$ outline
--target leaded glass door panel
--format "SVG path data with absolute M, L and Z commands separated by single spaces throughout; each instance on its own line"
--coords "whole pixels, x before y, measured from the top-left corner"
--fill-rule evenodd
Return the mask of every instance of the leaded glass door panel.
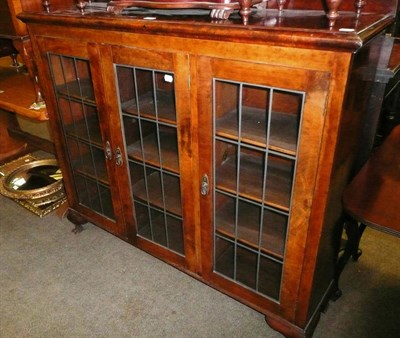
M 134 229 L 133 240 L 141 247 L 174 262 L 196 264 L 190 263 L 194 248 L 186 243 L 186 238 L 193 230 L 186 224 L 193 217 L 184 205 L 190 202 L 183 197 L 190 191 L 191 167 L 183 164 L 190 149 L 181 149 L 180 144 L 182 130 L 191 121 L 182 119 L 189 113 L 188 98 L 189 89 L 187 85 L 188 77 L 187 56 L 131 48 L 121 48 L 112 46 L 113 62 L 112 66 L 114 74 L 122 133 L 122 140 L 127 166 L 130 198 L 133 206 L 132 215 Z
M 304 103 L 304 93 L 285 90 L 279 88 L 213 78 L 213 123 L 215 127 L 213 133 L 213 156 L 215 182 L 213 194 L 214 198 L 214 271 L 269 297 L 279 300 L 282 271 L 295 168 L 297 149 L 297 137 L 301 123 Z M 279 105 L 279 100 L 287 103 L 287 112 L 283 112 Z
M 90 47 L 83 43 L 72 47 L 69 41 L 40 38 L 42 52 L 48 64 L 49 79 L 51 78 L 54 91 L 54 113 L 58 114 L 53 119 L 59 122 L 55 127 L 60 129 L 59 137 L 64 145 L 65 158 L 60 159 L 64 167 L 63 175 L 68 185 L 67 190 L 71 188 L 74 197 L 73 208 L 93 219 L 99 219 L 104 228 L 118 235 L 125 237 L 125 230 L 123 222 L 120 216 L 121 212 L 118 191 L 115 187 L 115 179 L 112 173 L 114 167 L 112 146 L 107 132 L 101 127 L 108 123 L 108 118 L 98 106 L 96 92 L 101 96 L 101 90 L 97 89 L 92 77 L 93 65 L 97 63 L 91 56 L 90 49 L 96 51 L 96 45 Z
M 308 211 L 304 207 L 312 198 L 316 167 L 307 164 L 316 163 L 317 153 L 308 153 L 306 144 L 320 137 L 320 130 L 315 130 L 315 134 L 309 133 L 312 125 L 322 125 L 327 89 L 315 85 L 327 75 L 320 73 L 267 65 L 213 59 L 202 57 L 197 62 L 200 73 L 199 80 L 201 85 L 200 108 L 210 107 L 211 115 L 199 115 L 199 124 L 208 130 L 202 133 L 201 144 L 208 144 L 212 152 L 200 150 L 200 165 L 201 181 L 207 180 L 209 189 L 202 192 L 201 208 L 202 212 L 203 244 L 213 255 L 204 257 L 203 267 L 208 278 L 225 288 L 241 289 L 241 297 L 251 300 L 254 294 L 261 296 L 267 307 L 278 307 L 283 303 L 289 303 L 293 295 L 288 291 L 296 286 L 296 276 L 300 276 L 300 267 L 293 267 L 292 260 L 296 260 L 289 246 L 298 241 L 306 235 Z M 299 232 L 302 225 L 304 233 Z

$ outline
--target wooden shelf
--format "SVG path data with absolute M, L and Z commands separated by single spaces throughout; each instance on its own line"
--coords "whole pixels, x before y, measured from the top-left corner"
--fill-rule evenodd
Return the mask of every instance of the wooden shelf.
M 10 57 L 0 58 L 0 90 L 2 91 L 0 94 L 0 108 L 9 112 L 15 113 L 35 120 L 43 121 L 48 120 L 46 109 L 35 110 L 29 108 L 36 101 L 36 94 L 34 88 L 34 84 L 29 75 L 23 72 L 19 72 L 14 68 L 10 67 L 11 61 Z
M 146 177 L 148 190 L 146 192 L 146 187 L 145 180 L 141 180 L 134 184 L 132 188 L 134 196 L 134 198 L 147 202 L 161 210 L 164 210 L 163 196 L 161 186 L 160 173 L 156 171 Z M 181 194 L 179 178 L 168 174 L 163 175 L 164 190 L 165 210 L 182 218 Z
M 175 173 L 179 173 L 179 161 L 176 130 L 169 131 L 164 128 L 160 128 L 161 163 L 160 162 L 160 158 L 157 140 L 156 133 L 152 133 L 144 137 L 142 141 L 143 142 L 144 156 L 142 153 L 141 142 L 139 141 L 127 146 L 128 157 L 141 162 L 145 160 L 145 163 L 165 169 Z
M 298 128 L 299 125 L 298 116 L 294 114 L 278 112 L 272 112 L 271 119 L 270 131 L 268 148 L 276 151 L 294 156 L 296 156 Z M 260 147 L 267 148 L 267 122 L 266 118 L 268 113 L 264 110 L 251 107 L 243 107 L 242 116 L 241 137 L 240 141 L 246 143 Z M 238 115 L 236 110 L 233 110 L 216 120 L 217 135 L 229 139 L 238 140 Z
M 152 221 L 151 226 L 148 220 L 148 215 L 145 215 L 148 221 L 141 219 L 137 221 L 138 225 L 141 225 L 138 231 L 138 235 L 145 238 L 157 243 L 172 250 L 181 254 L 184 254 L 183 233 L 182 221 L 176 218 L 170 216 L 166 216 L 167 222 L 167 227 L 165 223 L 164 215 L 161 213 L 156 217 L 152 217 Z
M 293 170 L 292 161 L 274 156 L 270 154 L 268 158 L 268 163 L 266 187 L 265 200 L 264 202 L 268 205 L 284 211 L 289 211 L 292 183 Z M 262 201 L 262 183 L 264 178 L 263 173 L 264 167 L 262 158 L 243 153 L 241 158 L 240 171 L 240 180 L 238 193 L 242 197 L 261 203 Z M 228 156 L 226 160 L 216 169 L 216 188 L 236 195 L 236 158 L 233 156 Z
M 85 120 L 81 120 L 72 124 L 66 126 L 66 133 L 69 137 L 73 137 L 85 142 L 89 144 L 93 144 L 102 149 L 103 147 L 103 143 L 101 133 L 99 127 L 99 122 L 97 116 L 91 116 Z M 88 136 L 88 131 L 90 134 L 90 139 Z
M 287 223 L 287 216 L 275 213 L 264 209 L 263 231 L 261 237 L 261 251 L 267 255 L 271 255 L 278 259 L 283 260 L 286 239 Z M 248 203 L 240 202 L 238 212 L 239 218 L 237 228 L 237 240 L 241 243 L 254 249 L 258 250 L 259 235 L 261 208 Z M 221 206 L 216 211 L 216 232 L 234 240 L 235 236 L 235 226 L 234 222 L 235 210 L 235 206 L 234 199 L 231 198 L 228 202 Z
M 235 281 L 254 289 L 261 293 L 279 301 L 280 288 L 282 273 L 282 264 L 263 256 L 260 257 L 259 267 L 258 284 L 257 283 L 257 255 L 256 253 L 238 246 L 234 250 L 234 244 L 219 238 L 216 239 L 217 252 L 215 267 L 216 271 L 230 278 Z M 234 272 L 236 269 L 236 276 L 234 276 Z
M 109 185 L 108 175 L 107 170 L 105 164 L 104 153 L 96 148 L 92 148 L 93 158 L 93 162 L 90 153 L 86 155 L 79 154 L 78 158 L 71 155 L 72 165 L 73 170 L 81 175 L 85 176 L 98 181 L 105 185 Z M 96 168 L 93 168 L 95 164 Z
M 62 96 L 68 99 L 74 99 L 79 101 L 83 101 L 89 104 L 94 105 L 96 104 L 95 99 L 94 92 L 92 84 L 91 79 L 82 79 L 79 81 L 72 81 L 65 84 L 59 85 L 57 87 L 57 93 Z
M 166 92 L 159 90 L 157 92 L 157 110 L 158 116 L 156 115 L 155 108 L 153 93 L 152 91 L 143 94 L 139 97 L 140 117 L 144 117 L 150 119 L 172 124 L 176 124 L 176 113 L 175 106 L 174 97 L 172 92 Z M 127 101 L 123 102 L 121 106 L 123 113 L 132 115 L 139 116 L 138 111 L 136 100 L 134 99 Z
M 109 187 L 98 184 L 100 182 L 94 178 L 80 172 L 75 172 L 75 180 L 76 188 L 79 193 L 79 202 L 83 205 L 92 209 L 97 212 L 106 216 L 109 218 L 114 220 L 115 218 L 112 201 L 111 192 Z

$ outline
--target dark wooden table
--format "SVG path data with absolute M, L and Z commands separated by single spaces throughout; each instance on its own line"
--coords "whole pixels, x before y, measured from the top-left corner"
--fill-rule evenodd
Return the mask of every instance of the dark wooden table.
M 343 196 L 343 204 L 346 212 L 354 219 L 365 225 L 396 236 L 400 236 L 400 129 L 400 125 L 395 127 L 381 146 L 374 151 L 367 162 L 345 190 Z

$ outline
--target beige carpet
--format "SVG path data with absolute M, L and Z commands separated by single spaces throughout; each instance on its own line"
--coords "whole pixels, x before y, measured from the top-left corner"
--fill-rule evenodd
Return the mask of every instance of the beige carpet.
M 73 227 L 67 220 L 60 220 L 55 213 L 39 218 L 7 198 L 0 195 L 0 338 L 54 338 L 69 337 L 73 338 L 100 337 L 183 337 L 199 338 L 220 337 L 264 337 L 277 338 L 282 336 L 267 326 L 262 315 L 247 307 L 90 224 L 85 226 L 86 230 L 76 236 L 71 231 Z M 351 261 L 345 269 L 341 282 L 343 296 L 329 306 L 327 313 L 323 314 L 314 336 L 318 338 L 399 338 L 400 298 L 400 240 L 368 229 L 362 241 L 363 254 L 357 264 Z

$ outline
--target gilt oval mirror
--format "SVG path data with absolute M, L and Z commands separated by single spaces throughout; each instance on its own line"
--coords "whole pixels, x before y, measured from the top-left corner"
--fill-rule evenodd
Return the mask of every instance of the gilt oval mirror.
M 6 191 L 5 194 L 10 197 L 20 199 L 32 199 L 44 197 L 57 191 L 62 188 L 62 173 L 55 159 L 46 159 L 44 160 L 39 160 L 30 162 L 22 165 L 9 173 L 4 177 L 3 184 Z

